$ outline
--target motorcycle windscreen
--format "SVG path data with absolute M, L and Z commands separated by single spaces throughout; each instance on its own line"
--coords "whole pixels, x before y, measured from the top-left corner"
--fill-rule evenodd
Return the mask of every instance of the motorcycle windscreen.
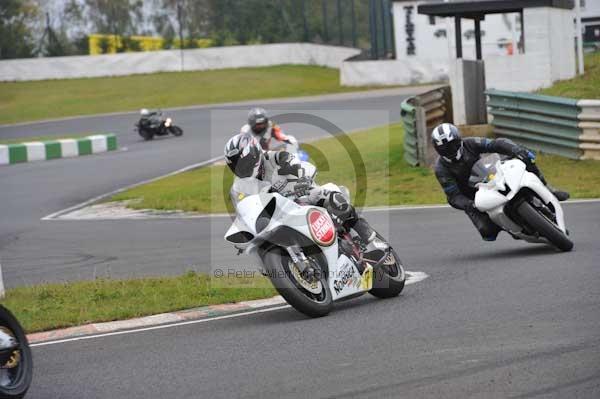
M 247 178 L 235 178 L 231 191 L 231 199 L 235 208 L 237 204 L 246 197 L 258 194 L 263 191 L 267 190 L 270 186 L 270 184 L 264 181 L 251 177 Z
M 482 183 L 486 183 L 494 178 L 493 177 L 497 174 L 496 163 L 502 159 L 498 154 L 490 154 L 482 158 L 472 166 L 471 173 L 469 180 L 469 186 L 475 188 L 477 184 Z

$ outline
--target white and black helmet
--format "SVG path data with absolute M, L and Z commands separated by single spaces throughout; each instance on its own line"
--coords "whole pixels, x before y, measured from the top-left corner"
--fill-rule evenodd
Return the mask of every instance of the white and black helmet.
M 241 133 L 232 137 L 225 146 L 224 153 L 227 164 L 234 174 L 241 178 L 246 178 L 251 177 L 258 178 L 261 172 L 264 157 L 262 149 L 259 143 L 252 135 L 245 133 Z
M 447 161 L 452 162 L 460 160 L 462 156 L 463 148 L 463 143 L 461 138 L 459 129 L 455 125 L 448 123 L 442 123 L 432 130 L 432 142 L 437 153 Z
M 140 115 L 143 116 L 148 116 L 150 113 L 151 112 L 147 109 L 146 108 L 142 108 L 140 111 Z
M 269 125 L 269 118 L 266 111 L 262 108 L 253 108 L 248 115 L 248 124 L 250 127 L 252 132 L 257 135 L 263 135 L 266 131 Z

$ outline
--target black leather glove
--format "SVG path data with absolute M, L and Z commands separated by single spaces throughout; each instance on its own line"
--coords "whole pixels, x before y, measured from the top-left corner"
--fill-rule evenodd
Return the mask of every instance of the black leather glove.
M 298 197 L 300 197 L 308 194 L 312 186 L 313 182 L 311 178 L 306 176 L 304 177 L 299 178 L 294 186 L 294 194 Z
M 513 151 L 513 156 L 518 159 L 522 161 L 528 165 L 531 165 L 535 163 L 535 159 L 536 157 L 534 153 L 526 148 L 522 147 L 520 147 Z

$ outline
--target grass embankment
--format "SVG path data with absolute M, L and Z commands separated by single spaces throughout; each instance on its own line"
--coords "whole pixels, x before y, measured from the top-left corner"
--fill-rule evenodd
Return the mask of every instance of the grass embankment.
M 0 145 L 19 144 L 28 142 L 49 141 L 54 141 L 64 139 L 75 139 L 87 137 L 96 134 L 102 134 L 100 133 L 80 133 L 82 134 L 60 135 L 36 136 L 32 137 L 10 138 L 0 138 Z
M 585 55 L 585 72 L 583 76 L 578 76 L 572 79 L 557 82 L 551 87 L 540 91 L 541 94 L 573 98 L 578 99 L 600 99 L 600 51 Z
M 445 203 L 445 198 L 433 173 L 430 169 L 409 167 L 404 161 L 403 132 L 401 125 L 396 124 L 347 135 L 345 140 L 352 142 L 358 150 L 348 152 L 336 138 L 327 138 L 304 146 L 319 170 L 317 179 L 319 183 L 332 182 L 347 186 L 357 199 L 366 194 L 364 206 L 376 206 Z M 224 165 L 217 165 L 180 174 L 129 190 L 114 197 L 110 200 L 137 200 L 128 206 L 137 209 L 183 210 L 209 213 L 228 212 L 228 191 L 232 181 L 232 175 Z M 600 197 L 600 164 L 596 161 L 577 161 L 551 155 L 540 154 L 538 158 L 539 166 L 553 185 L 570 191 L 573 198 L 583 198 Z M 358 160 L 362 158 L 365 166 L 364 173 L 355 169 L 352 159 Z M 357 184 L 361 177 L 365 177 L 366 185 Z
M 22 287 L 8 290 L 2 304 L 11 310 L 29 333 L 96 322 L 119 320 L 197 307 L 271 297 L 277 294 L 270 282 L 260 275 L 250 278 L 209 278 L 209 276 L 189 272 L 183 276 L 177 277 L 149 278 L 129 280 L 108 280 L 104 279 L 92 281 Z
M 12 123 L 60 117 L 134 110 L 142 108 L 161 108 L 270 98 L 289 97 L 356 91 L 362 88 L 342 87 L 339 82 L 339 70 L 315 66 L 287 66 L 232 69 L 190 72 L 164 73 L 116 77 L 0 83 L 0 124 Z

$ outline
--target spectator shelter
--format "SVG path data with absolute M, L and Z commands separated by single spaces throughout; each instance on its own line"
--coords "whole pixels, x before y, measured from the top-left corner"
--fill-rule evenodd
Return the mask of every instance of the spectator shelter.
M 448 2 L 429 2 L 418 5 L 418 13 L 433 17 L 448 17 L 454 19 L 455 60 L 450 62 L 449 73 L 453 99 L 454 118 L 456 123 L 479 124 L 487 122 L 487 115 L 485 93 L 486 88 L 520 91 L 530 91 L 551 85 L 554 81 L 575 77 L 574 16 L 574 0 L 486 0 L 472 1 L 460 0 Z M 521 27 L 517 48 L 513 55 L 483 59 L 482 52 L 482 24 L 488 14 L 506 14 L 518 12 Z M 462 22 L 463 18 L 473 20 L 475 29 L 475 60 L 463 59 L 463 43 Z

